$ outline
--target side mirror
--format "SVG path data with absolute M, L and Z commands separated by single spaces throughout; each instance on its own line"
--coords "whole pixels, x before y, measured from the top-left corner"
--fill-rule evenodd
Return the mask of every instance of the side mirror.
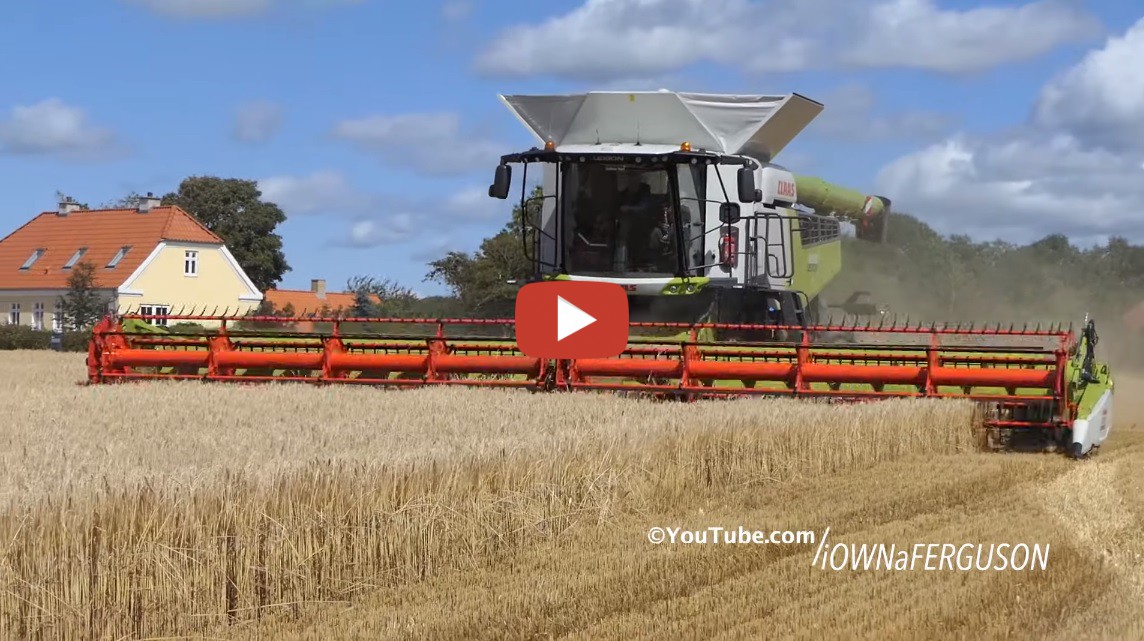
M 511 166 L 506 164 L 499 164 L 496 169 L 493 182 L 490 186 L 488 192 L 490 197 L 501 199 L 507 199 L 511 186 L 511 179 L 512 173 Z
M 741 167 L 738 171 L 738 200 L 741 202 L 757 202 L 756 197 L 759 195 L 756 186 L 754 172 L 750 167 Z
M 725 202 L 720 205 L 719 212 L 719 218 L 721 223 L 729 225 L 737 223 L 741 218 L 740 206 L 736 203 Z

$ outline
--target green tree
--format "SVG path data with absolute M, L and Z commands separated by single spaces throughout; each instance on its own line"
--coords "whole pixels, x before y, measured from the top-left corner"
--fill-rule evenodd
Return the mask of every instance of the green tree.
M 96 266 L 90 262 L 85 260 L 77 263 L 72 269 L 67 280 L 68 291 L 60 298 L 65 327 L 78 330 L 91 328 L 108 313 L 108 298 L 99 292 L 96 283 Z
M 227 179 L 210 176 L 193 176 L 182 181 L 177 191 L 163 196 L 163 205 L 177 205 L 194 216 L 206 227 L 220 237 L 251 280 L 262 291 L 275 287 L 290 268 L 283 252 L 282 238 L 274 231 L 287 217 L 278 205 L 264 200 L 255 180 Z
M 390 317 L 398 318 L 411 316 L 417 309 L 419 298 L 413 290 L 389 279 L 364 276 L 356 276 L 349 279 L 345 290 L 355 294 L 355 302 L 352 314 L 357 317 Z M 374 301 L 375 296 L 379 302 Z
M 519 204 L 513 207 L 511 219 L 497 234 L 484 240 L 476 253 L 451 252 L 441 259 L 428 263 L 431 269 L 425 279 L 443 284 L 451 290 L 467 313 L 487 317 L 512 317 L 519 281 L 527 279 L 535 272 L 524 250 L 526 242 L 531 246 L 532 230 L 531 223 L 535 223 L 539 215 L 543 194 L 542 187 L 536 186 L 527 202 L 527 213 Z

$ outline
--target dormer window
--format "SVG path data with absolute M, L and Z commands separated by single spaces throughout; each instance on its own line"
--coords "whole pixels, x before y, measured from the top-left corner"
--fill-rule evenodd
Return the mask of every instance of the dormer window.
M 85 247 L 77 250 L 69 260 L 64 266 L 64 269 L 69 269 L 73 268 L 76 263 L 83 257 L 87 250 L 87 248 Z
M 116 254 L 106 266 L 108 268 L 112 268 L 116 267 L 119 262 L 124 258 L 127 253 L 131 248 L 131 246 L 125 246 L 120 248 L 120 249 Z
M 22 270 L 29 270 L 36 261 L 43 256 L 46 250 L 42 248 L 35 250 L 32 254 L 20 268 Z

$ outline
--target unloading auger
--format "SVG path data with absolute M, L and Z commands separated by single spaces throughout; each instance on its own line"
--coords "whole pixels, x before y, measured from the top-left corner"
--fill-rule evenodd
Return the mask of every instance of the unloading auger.
M 823 109 L 822 105 L 799 95 L 760 96 L 659 93 L 596 92 L 563 96 L 502 96 L 502 100 L 537 137 L 538 147 L 500 158 L 488 195 L 505 200 L 513 185 L 512 165 L 521 165 L 521 249 L 534 264 L 534 280 L 574 280 L 614 282 L 627 290 L 632 322 L 628 348 L 614 359 L 543 360 L 519 352 L 510 319 L 299 318 L 203 315 L 166 316 L 167 322 L 192 321 L 210 328 L 194 334 L 175 334 L 154 326 L 142 315 L 109 316 L 95 328 L 87 361 L 91 383 L 157 379 L 374 385 L 396 387 L 444 385 L 512 387 L 540 392 L 607 391 L 688 400 L 776 395 L 850 402 L 910 397 L 973 399 L 983 405 L 984 427 L 996 446 L 1030 434 L 1082 457 L 1104 441 L 1111 425 L 1113 381 L 1107 365 L 1096 360 L 1097 328 L 1087 317 L 1079 332 L 1067 327 L 916 325 L 881 317 L 876 324 L 836 324 L 826 317 L 820 294 L 841 269 L 842 224 L 850 225 L 859 240 L 885 242 L 891 201 L 791 173 L 770 161 Z M 528 197 L 529 168 L 538 167 L 542 196 Z M 304 321 L 311 332 L 287 328 Z

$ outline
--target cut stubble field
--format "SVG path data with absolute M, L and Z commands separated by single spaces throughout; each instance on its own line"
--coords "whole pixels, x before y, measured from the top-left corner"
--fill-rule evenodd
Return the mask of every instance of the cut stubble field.
M 905 401 L 839 406 L 759 399 L 679 404 L 589 394 L 551 395 L 460 389 L 385 391 L 352 387 L 234 386 L 174 383 L 81 387 L 82 357 L 40 352 L 0 354 L 0 621 L 0 639 L 186 639 L 690 638 L 1130 638 L 1144 636 L 1144 430 L 1134 426 L 1144 418 L 1144 377 L 1119 376 L 1114 437 L 1092 459 L 1078 462 L 1054 455 L 977 452 L 974 406 L 961 402 Z M 815 545 L 651 545 L 646 532 L 654 526 L 700 529 L 713 525 L 764 530 L 831 530 L 831 543 L 1026 543 L 1052 546 L 1046 571 L 834 571 L 811 567 Z

